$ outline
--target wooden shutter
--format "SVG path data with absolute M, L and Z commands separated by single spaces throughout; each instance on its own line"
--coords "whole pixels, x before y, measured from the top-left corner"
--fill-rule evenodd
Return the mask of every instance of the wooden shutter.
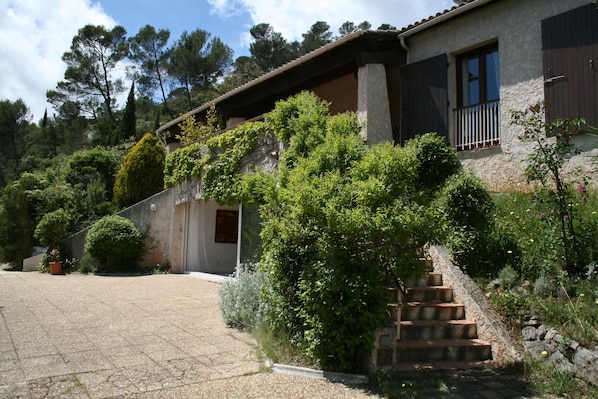
M 588 5 L 547 19 L 542 21 L 543 68 L 547 121 L 559 118 L 585 118 L 588 124 L 592 126 L 598 126 L 598 80 L 596 76 L 598 69 L 598 11 L 593 3 Z
M 429 132 L 436 132 L 442 136 L 448 137 L 448 127 L 447 62 L 447 55 L 444 54 L 411 64 L 406 65 L 401 68 L 401 119 L 400 140 L 401 146 L 406 141 L 416 136 Z

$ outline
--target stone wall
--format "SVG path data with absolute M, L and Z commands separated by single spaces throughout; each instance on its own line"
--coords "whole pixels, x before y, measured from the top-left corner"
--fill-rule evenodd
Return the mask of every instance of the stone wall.
M 547 362 L 555 367 L 557 371 L 571 373 L 598 387 L 598 347 L 591 349 L 585 348 L 577 342 L 563 337 L 556 329 L 548 327 L 540 323 L 538 319 L 534 317 L 528 317 L 522 332 L 523 345 L 529 354 L 535 359 Z

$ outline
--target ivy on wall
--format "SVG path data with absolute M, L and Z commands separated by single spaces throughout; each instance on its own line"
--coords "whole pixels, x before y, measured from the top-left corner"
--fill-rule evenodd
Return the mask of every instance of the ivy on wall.
M 264 122 L 249 122 L 217 135 L 213 135 L 202 140 L 194 142 L 172 153 L 167 157 L 165 165 L 165 187 L 169 188 L 194 179 L 200 179 L 203 198 L 212 198 L 222 204 L 239 203 L 240 189 L 240 171 L 243 165 L 243 159 L 252 153 L 261 139 L 267 137 L 272 131 L 270 125 Z M 201 130 L 197 128 L 193 118 L 181 123 L 182 132 L 181 136 L 185 137 L 187 132 Z

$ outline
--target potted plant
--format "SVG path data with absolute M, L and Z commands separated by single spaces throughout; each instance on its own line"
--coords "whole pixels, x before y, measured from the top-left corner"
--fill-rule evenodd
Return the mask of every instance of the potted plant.
M 41 244 L 47 247 L 48 251 L 46 255 L 50 268 L 51 274 L 62 274 L 62 260 L 60 256 L 59 247 L 61 241 L 67 236 L 68 226 L 70 222 L 70 215 L 63 209 L 58 209 L 58 210 L 45 214 L 41 219 L 37 225 L 34 234 L 34 236 L 40 240 Z
M 48 258 L 48 262 L 49 266 L 50 274 L 55 275 L 62 274 L 62 263 L 63 265 L 62 259 L 61 259 L 59 250 L 55 249 L 54 249 L 49 253 Z

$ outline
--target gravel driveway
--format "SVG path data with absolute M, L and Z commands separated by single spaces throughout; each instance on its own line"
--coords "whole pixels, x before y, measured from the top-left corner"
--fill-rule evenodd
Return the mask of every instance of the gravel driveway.
M 323 380 L 270 372 L 265 366 L 250 335 L 226 327 L 221 318 L 218 306 L 217 284 L 187 275 L 157 275 L 133 277 L 106 277 L 76 274 L 56 276 L 34 272 L 0 272 L 0 398 L 303 398 L 371 398 L 379 396 L 363 390 Z

